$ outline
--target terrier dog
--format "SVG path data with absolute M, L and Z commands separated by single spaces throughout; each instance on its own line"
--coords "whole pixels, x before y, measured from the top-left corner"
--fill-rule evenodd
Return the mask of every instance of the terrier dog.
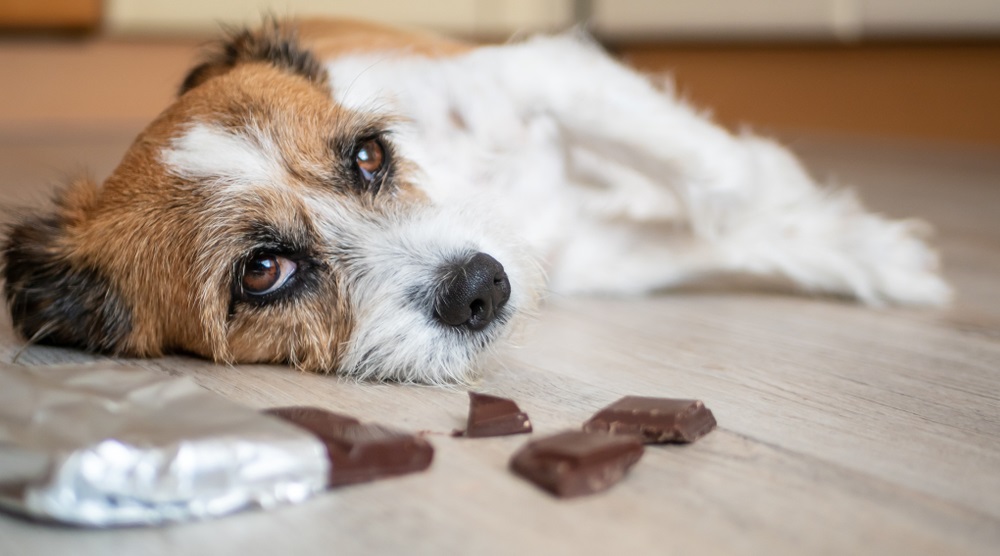
M 3 248 L 5 293 L 15 327 L 28 341 L 74 346 L 97 352 L 145 357 L 180 351 L 228 363 L 281 362 L 307 370 L 382 380 L 437 382 L 463 379 L 483 361 L 546 287 L 568 294 L 639 295 L 721 272 L 785 278 L 805 290 L 851 296 L 869 304 L 942 304 L 950 295 L 917 223 L 890 221 L 865 211 L 851 194 L 820 188 L 787 150 L 759 136 L 731 134 L 577 34 L 543 36 L 499 46 L 481 46 L 365 23 L 339 20 L 277 23 L 232 34 L 186 77 L 176 101 L 141 133 L 104 185 L 78 180 L 60 193 L 55 210 L 12 225 Z

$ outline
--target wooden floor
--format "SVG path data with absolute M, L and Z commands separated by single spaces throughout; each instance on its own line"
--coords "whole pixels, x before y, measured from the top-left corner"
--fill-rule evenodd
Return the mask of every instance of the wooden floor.
M 535 436 L 577 426 L 599 408 L 625 394 L 700 398 L 715 412 L 720 429 L 691 446 L 652 447 L 623 482 L 605 494 L 568 501 L 556 500 L 507 472 L 507 460 L 528 436 L 472 440 L 451 438 L 448 433 L 463 424 L 468 404 L 463 389 L 363 384 L 267 366 L 224 367 L 180 357 L 134 363 L 176 375 L 189 375 L 210 390 L 255 407 L 311 403 L 371 420 L 430 433 L 437 455 L 428 473 L 336 490 L 295 507 L 163 528 L 98 531 L 46 526 L 0 515 L 0 555 L 206 554 L 684 554 L 998 554 L 1000 540 L 1000 152 L 831 138 L 790 139 L 817 175 L 856 186 L 871 207 L 896 216 L 919 216 L 936 225 L 947 275 L 959 294 L 950 310 L 873 310 L 834 300 L 794 297 L 782 293 L 699 287 L 639 300 L 551 298 L 504 366 L 480 379 L 476 390 L 513 398 L 533 417 Z M 87 165 L 96 176 L 106 175 L 131 138 L 127 134 L 91 132 L 70 136 L 0 134 L 0 198 L 7 217 L 13 205 L 41 203 L 56 180 Z M 35 365 L 94 359 L 79 352 L 34 346 L 21 354 L 20 363 Z M 20 347 L 5 314 L 0 319 L 0 362 L 9 362 Z

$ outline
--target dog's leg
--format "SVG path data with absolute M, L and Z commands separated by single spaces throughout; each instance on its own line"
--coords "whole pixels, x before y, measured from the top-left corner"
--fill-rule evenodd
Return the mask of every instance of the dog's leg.
M 611 207 L 594 207 L 577 237 L 557 259 L 551 272 L 555 288 L 570 291 L 636 292 L 679 283 L 704 274 L 723 272 L 784 277 L 807 290 L 852 295 L 868 303 L 939 304 L 948 300 L 951 291 L 938 275 L 936 254 L 921 240 L 922 226 L 914 221 L 891 221 L 865 211 L 849 193 L 820 188 L 786 150 L 773 142 L 750 135 L 734 136 L 678 100 L 654 87 L 647 79 L 615 62 L 598 48 L 574 37 L 562 36 L 480 51 L 503 73 L 505 88 L 530 116 L 532 111 L 554 118 L 567 141 L 571 172 L 575 166 L 592 193 L 594 182 L 606 189 L 602 194 Z

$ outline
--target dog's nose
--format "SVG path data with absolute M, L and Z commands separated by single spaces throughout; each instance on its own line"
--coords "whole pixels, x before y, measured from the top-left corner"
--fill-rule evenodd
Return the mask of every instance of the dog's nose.
M 449 268 L 446 276 L 437 290 L 435 306 L 435 316 L 444 323 L 452 326 L 463 327 L 473 330 L 481 330 L 493 320 L 500 309 L 509 299 L 511 291 L 510 282 L 501 263 L 486 253 L 479 252 L 467 262 Z

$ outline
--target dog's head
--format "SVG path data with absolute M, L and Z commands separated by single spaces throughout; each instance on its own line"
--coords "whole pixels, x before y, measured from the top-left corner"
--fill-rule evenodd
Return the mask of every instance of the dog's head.
M 383 116 L 349 111 L 333 102 L 323 66 L 278 25 L 236 35 L 185 79 L 179 99 L 141 133 L 111 176 L 100 187 L 84 179 L 62 192 L 55 211 L 11 226 L 3 251 L 5 292 L 15 326 L 26 339 L 124 355 L 153 356 L 172 351 L 190 352 L 225 362 L 285 362 L 311 371 L 335 371 L 368 378 L 434 382 L 465 377 L 510 330 L 511 322 L 533 299 L 540 284 L 538 272 L 520 247 L 476 212 L 433 205 L 419 188 L 419 171 L 398 155 L 393 146 L 393 121 Z

